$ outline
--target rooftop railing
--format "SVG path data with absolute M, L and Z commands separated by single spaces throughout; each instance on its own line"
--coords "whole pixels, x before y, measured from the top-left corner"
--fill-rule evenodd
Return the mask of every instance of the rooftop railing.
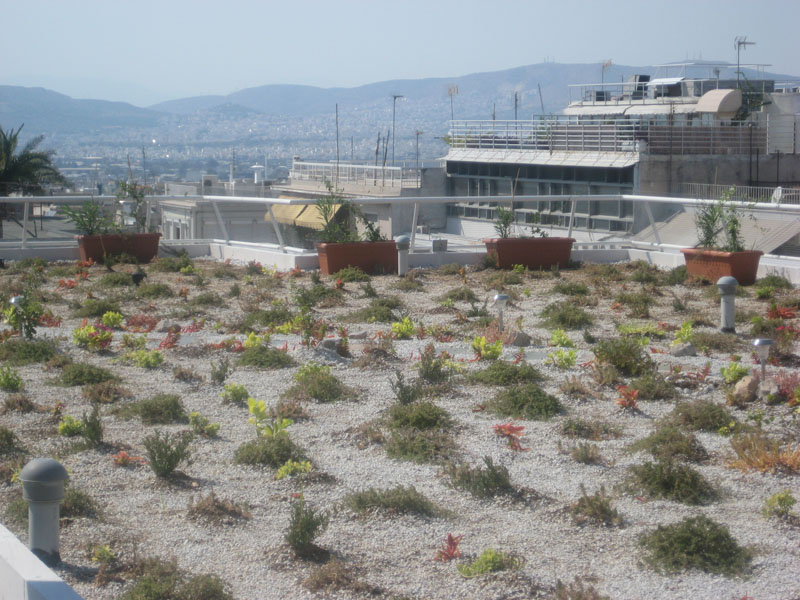
M 717 121 L 713 125 L 659 124 L 645 119 L 597 119 L 592 121 L 574 116 L 561 116 L 522 121 L 453 121 L 447 141 L 454 148 L 549 151 L 570 152 L 574 151 L 628 153 L 637 152 L 656 154 L 744 154 L 767 151 L 767 129 L 757 122 L 753 124 L 737 121 Z
M 775 203 L 800 205 L 800 189 L 792 188 L 757 186 L 747 186 L 693 183 L 680 183 L 679 194 L 686 198 L 722 199 L 724 195 L 730 194 L 730 200 L 748 203 Z
M 304 181 L 323 182 L 327 181 L 334 185 L 338 182 L 373 187 L 377 186 L 395 188 L 419 188 L 421 183 L 420 170 L 415 168 L 362 165 L 346 163 L 323 163 L 294 161 L 288 178 L 293 182 Z

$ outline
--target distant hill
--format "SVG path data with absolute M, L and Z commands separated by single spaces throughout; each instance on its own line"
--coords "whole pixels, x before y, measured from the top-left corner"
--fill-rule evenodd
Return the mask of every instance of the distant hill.
M 440 156 L 447 149 L 441 139 L 447 132 L 452 109 L 455 119 L 514 119 L 514 98 L 517 93 L 517 115 L 522 120 L 538 114 L 559 114 L 570 100 L 570 84 L 625 81 L 632 74 L 655 74 L 652 67 L 613 65 L 603 73 L 600 63 L 584 64 L 542 63 L 503 70 L 450 77 L 383 81 L 351 88 L 322 88 L 310 86 L 274 84 L 244 89 L 231 94 L 189 97 L 140 108 L 127 103 L 76 99 L 42 88 L 0 86 L 0 126 L 7 129 L 24 123 L 23 139 L 41 133 L 48 137 L 46 144 L 66 157 L 85 153 L 124 158 L 132 148 L 141 148 L 142 140 L 153 139 L 151 153 L 155 158 L 173 156 L 227 159 L 234 148 L 239 153 L 290 157 L 297 154 L 309 159 L 329 159 L 336 154 L 335 108 L 338 104 L 341 155 L 373 162 L 381 144 L 385 143 L 392 121 L 392 94 L 404 96 L 396 105 L 396 147 L 398 159 L 411 160 L 416 150 L 415 131 L 424 132 L 419 142 L 422 157 Z M 784 81 L 792 77 L 766 73 L 766 77 Z M 736 77 L 731 66 L 721 74 L 722 78 Z M 757 74 L 745 72 L 750 79 Z
M 107 127 L 151 127 L 156 125 L 163 114 L 155 110 L 136 107 L 127 103 L 98 100 L 76 99 L 47 89 L 0 85 L 0 124 L 5 129 L 25 124 L 24 132 L 31 136 L 35 133 L 57 133 L 61 134 L 85 132 Z

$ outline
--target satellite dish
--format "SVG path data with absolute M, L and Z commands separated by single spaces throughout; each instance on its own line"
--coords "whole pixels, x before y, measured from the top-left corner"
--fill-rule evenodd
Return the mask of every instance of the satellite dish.
M 782 198 L 782 195 L 783 191 L 781 186 L 777 186 L 773 192 L 771 197 L 771 201 L 776 204 L 779 204 Z

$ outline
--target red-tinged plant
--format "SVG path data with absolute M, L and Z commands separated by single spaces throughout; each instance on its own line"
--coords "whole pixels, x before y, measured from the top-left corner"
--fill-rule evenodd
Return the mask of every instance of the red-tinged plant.
M 302 276 L 303 275 L 303 271 L 300 267 L 296 265 L 295 267 L 291 269 L 288 273 L 290 278 L 297 278 Z
M 678 326 L 664 322 L 659 322 L 657 326 L 657 330 L 660 331 L 667 332 L 674 331 L 678 329 Z
M 447 562 L 461 556 L 458 546 L 462 539 L 464 534 L 454 537 L 452 533 L 448 533 L 446 540 L 442 544 L 441 548 L 436 553 L 434 560 L 436 561 Z
M 513 451 L 526 451 L 531 449 L 521 447 L 521 438 L 524 433 L 525 426 L 515 426 L 512 422 L 502 424 L 497 424 L 492 427 L 496 435 L 506 438 L 507 444 Z
M 770 306 L 767 312 L 768 318 L 773 319 L 792 319 L 796 317 L 796 309 L 793 307 L 779 306 L 773 301 Z
M 190 289 L 186 286 L 182 286 L 184 287 L 181 287 L 178 293 L 179 297 L 180 297 L 185 300 L 188 298 L 189 290 Z
M 624 385 L 620 385 L 616 388 L 620 396 L 616 401 L 616 404 L 624 409 L 636 410 L 638 408 L 637 403 L 637 399 L 639 394 L 639 390 L 630 388 Z
M 88 272 L 84 271 L 80 271 L 76 273 L 76 279 L 80 280 L 85 281 L 89 279 L 89 275 Z
M 786 401 L 790 402 L 794 399 L 795 391 L 800 385 L 800 372 L 780 370 L 773 376 L 778 388 L 778 394 L 782 401 Z
M 224 263 L 226 266 L 230 266 L 231 264 L 231 258 L 226 258 L 224 262 Z
M 417 339 L 422 340 L 426 338 L 427 336 L 427 332 L 425 327 L 424 324 L 421 324 L 417 326 L 415 334 L 417 338 Z
M 156 326 L 159 320 L 149 315 L 139 314 L 137 315 L 132 315 L 126 319 L 126 325 L 125 329 L 134 333 L 147 333 L 152 331 Z
M 338 325 L 337 330 L 337 335 L 342 338 L 347 338 L 349 337 L 349 333 L 348 329 L 344 326 L 342 325 Z
M 160 341 L 158 348 L 160 350 L 168 349 L 172 349 L 176 347 L 180 338 L 180 331 L 174 329 L 170 329 L 165 337 Z
M 62 414 L 65 407 L 65 402 L 58 400 L 52 409 L 51 413 L 53 417 L 60 418 Z
M 650 349 L 651 353 L 654 354 L 664 354 L 668 353 L 664 350 L 651 346 Z
M 62 321 L 62 317 L 56 317 L 48 308 L 42 315 L 39 320 L 39 325 L 46 327 L 57 327 L 61 325 Z
M 77 266 L 82 269 L 84 268 L 88 268 L 94 265 L 95 261 L 91 258 L 85 261 L 81 260 L 77 260 Z
M 279 351 L 284 352 L 288 352 L 288 340 L 284 342 L 284 343 L 279 349 Z
M 193 333 L 201 330 L 205 323 L 205 317 L 199 322 L 193 320 L 192 324 L 181 328 L 180 333 Z
M 13 329 L 6 329 L 2 331 L 0 331 L 0 343 L 4 342 L 8 339 L 13 336 L 17 333 L 17 331 Z
M 525 353 L 523 349 L 521 347 L 520 349 L 515 355 L 513 360 L 513 364 L 519 364 L 524 361 L 525 357 Z
M 703 382 L 707 378 L 710 373 L 711 369 L 711 363 L 707 362 L 702 370 L 687 373 L 687 377 L 694 380 L 698 382 Z
M 336 282 L 335 280 L 334 288 L 340 290 L 344 288 L 344 283 L 342 279 L 343 278 L 337 278 Z
M 69 279 L 68 280 L 60 279 L 56 289 L 72 289 L 77 286 L 77 281 Z
M 112 456 L 113 461 L 116 466 L 126 467 L 137 464 L 146 464 L 146 460 L 142 457 L 129 455 L 126 451 L 123 450 L 118 453 Z

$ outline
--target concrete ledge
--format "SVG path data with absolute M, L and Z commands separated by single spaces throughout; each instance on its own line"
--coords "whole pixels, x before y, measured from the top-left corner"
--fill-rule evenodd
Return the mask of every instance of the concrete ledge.
M 34 555 L 6 528 L 0 524 L 0 600 L 83 600 L 76 592 Z

